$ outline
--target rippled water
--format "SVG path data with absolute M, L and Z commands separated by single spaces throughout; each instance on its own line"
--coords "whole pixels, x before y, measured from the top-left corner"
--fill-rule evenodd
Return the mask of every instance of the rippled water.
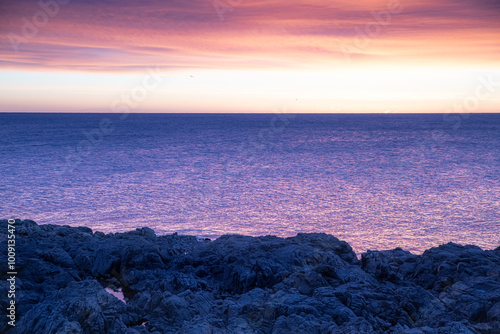
M 292 236 L 299 232 L 327 232 L 347 241 L 359 252 L 369 249 L 390 249 L 398 246 L 416 252 L 450 241 L 475 244 L 487 249 L 497 247 L 500 241 L 500 114 L 473 114 L 469 117 L 432 114 L 408 115 L 297 115 L 291 114 L 241 115 L 131 114 L 125 120 L 116 114 L 0 114 L 0 189 L 1 193 L 0 214 L 5 218 L 13 216 L 32 219 L 40 223 L 83 225 L 106 232 L 124 231 L 147 225 L 160 234 L 176 232 L 212 238 L 228 233 Z

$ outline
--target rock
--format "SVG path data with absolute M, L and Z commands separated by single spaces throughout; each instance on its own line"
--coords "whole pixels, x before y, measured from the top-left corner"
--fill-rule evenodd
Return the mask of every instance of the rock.
M 500 321 L 500 301 L 496 303 L 488 310 L 487 315 L 487 320 L 490 321 Z
M 168 235 L 159 237 L 148 227 L 125 233 L 106 234 L 83 227 L 40 225 L 28 220 L 16 223 L 17 260 L 16 295 L 16 327 L 11 327 L 4 321 L 0 323 L 0 332 L 9 334 L 18 333 L 157 333 L 386 333 L 390 334 L 411 333 L 443 334 L 448 333 L 500 333 L 500 254 L 498 250 L 484 251 L 477 247 L 448 244 L 428 250 L 421 255 L 415 255 L 401 249 L 364 252 L 360 262 L 349 245 L 332 236 L 320 233 L 302 234 L 289 238 L 225 235 L 212 242 L 190 236 Z M 104 288 L 110 286 L 124 293 L 126 304 L 109 293 Z M 8 300 L 1 298 L 0 316 L 5 319 Z M 8 290 L 7 278 L 4 273 L 0 285 L 3 292 Z M 7 248 L 6 232 L 1 232 L 0 247 Z M 7 220 L 1 220 L 0 230 L 7 231 Z
M 17 324 L 13 332 L 20 333 L 65 333 L 69 332 L 82 333 L 96 333 L 125 332 L 127 327 L 122 320 L 123 315 L 127 313 L 126 307 L 119 300 L 107 293 L 97 281 L 85 281 L 81 282 L 71 282 L 66 288 L 56 291 L 51 295 L 47 297 L 40 303 L 31 308 Z
M 412 265 L 417 257 L 409 252 L 405 251 L 400 248 L 393 249 L 395 250 L 379 251 L 370 251 L 362 254 L 361 264 L 361 268 L 372 275 L 380 281 L 388 280 L 394 282 L 398 280 L 404 279 L 404 274 L 413 269 Z

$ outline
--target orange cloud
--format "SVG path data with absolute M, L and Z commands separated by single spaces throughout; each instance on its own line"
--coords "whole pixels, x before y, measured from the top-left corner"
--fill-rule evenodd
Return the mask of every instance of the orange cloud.
M 186 111 L 267 111 L 291 101 L 295 111 L 329 112 L 334 111 L 443 111 L 451 105 L 451 99 L 467 96 L 473 92 L 481 74 L 498 72 L 500 61 L 500 24 L 498 18 L 500 7 L 497 0 L 445 0 L 437 2 L 428 0 L 297 1 L 271 0 L 150 0 L 141 2 L 128 0 L 5 0 L 0 3 L 0 70 L 7 74 L 0 85 L 1 110 L 53 110 L 108 111 L 117 91 L 123 81 L 135 85 L 134 77 L 149 67 L 157 67 L 169 75 L 168 85 L 153 92 L 140 107 L 147 111 L 177 110 Z M 478 110 L 497 111 L 500 104 L 497 92 L 482 102 Z M 9 80 L 20 77 L 14 88 Z
M 129 1 L 91 1 L 73 0 L 61 5 L 55 0 L 42 0 L 50 15 L 46 15 L 47 23 L 43 25 L 43 15 L 35 16 L 43 10 L 36 1 L 8 0 L 3 3 L 0 28 L 3 33 L 0 42 L 0 66 L 4 68 L 41 68 L 107 71 L 130 71 L 153 64 L 168 68 L 294 68 L 306 66 L 348 66 L 347 60 L 357 63 L 384 63 L 405 62 L 441 65 L 452 63 L 469 65 L 498 66 L 500 25 L 497 20 L 499 11 L 498 2 L 493 0 L 440 2 L 399 0 L 350 2 L 345 0 L 332 2 L 320 0 L 303 2 L 233 0 L 161 1 L 148 1 L 140 3 Z M 37 30 L 29 36 L 23 33 L 31 30 Z

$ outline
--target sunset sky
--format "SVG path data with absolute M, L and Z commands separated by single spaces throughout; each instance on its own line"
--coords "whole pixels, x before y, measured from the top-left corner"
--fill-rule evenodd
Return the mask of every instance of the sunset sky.
M 500 112 L 500 2 L 496 0 L 449 0 L 441 1 L 419 0 L 333 0 L 288 1 L 278 0 L 197 0 L 186 1 L 76 0 L 1 0 L 0 8 L 0 111 L 42 111 L 119 112 L 125 108 L 133 112 L 274 112 Z

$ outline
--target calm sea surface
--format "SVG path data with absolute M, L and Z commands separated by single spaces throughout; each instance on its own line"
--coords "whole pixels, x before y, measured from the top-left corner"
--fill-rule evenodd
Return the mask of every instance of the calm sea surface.
M 472 114 L 468 117 L 436 114 L 325 115 L 265 114 L 256 115 L 204 114 L 131 114 L 123 120 L 120 114 L 0 114 L 0 217 L 32 219 L 40 223 L 83 225 L 105 232 L 124 231 L 147 225 L 160 234 L 176 232 L 212 238 L 225 234 L 293 236 L 300 232 L 327 232 L 347 241 L 359 252 L 369 249 L 390 249 L 398 246 L 416 253 L 449 241 L 492 249 L 500 244 L 500 114 Z

